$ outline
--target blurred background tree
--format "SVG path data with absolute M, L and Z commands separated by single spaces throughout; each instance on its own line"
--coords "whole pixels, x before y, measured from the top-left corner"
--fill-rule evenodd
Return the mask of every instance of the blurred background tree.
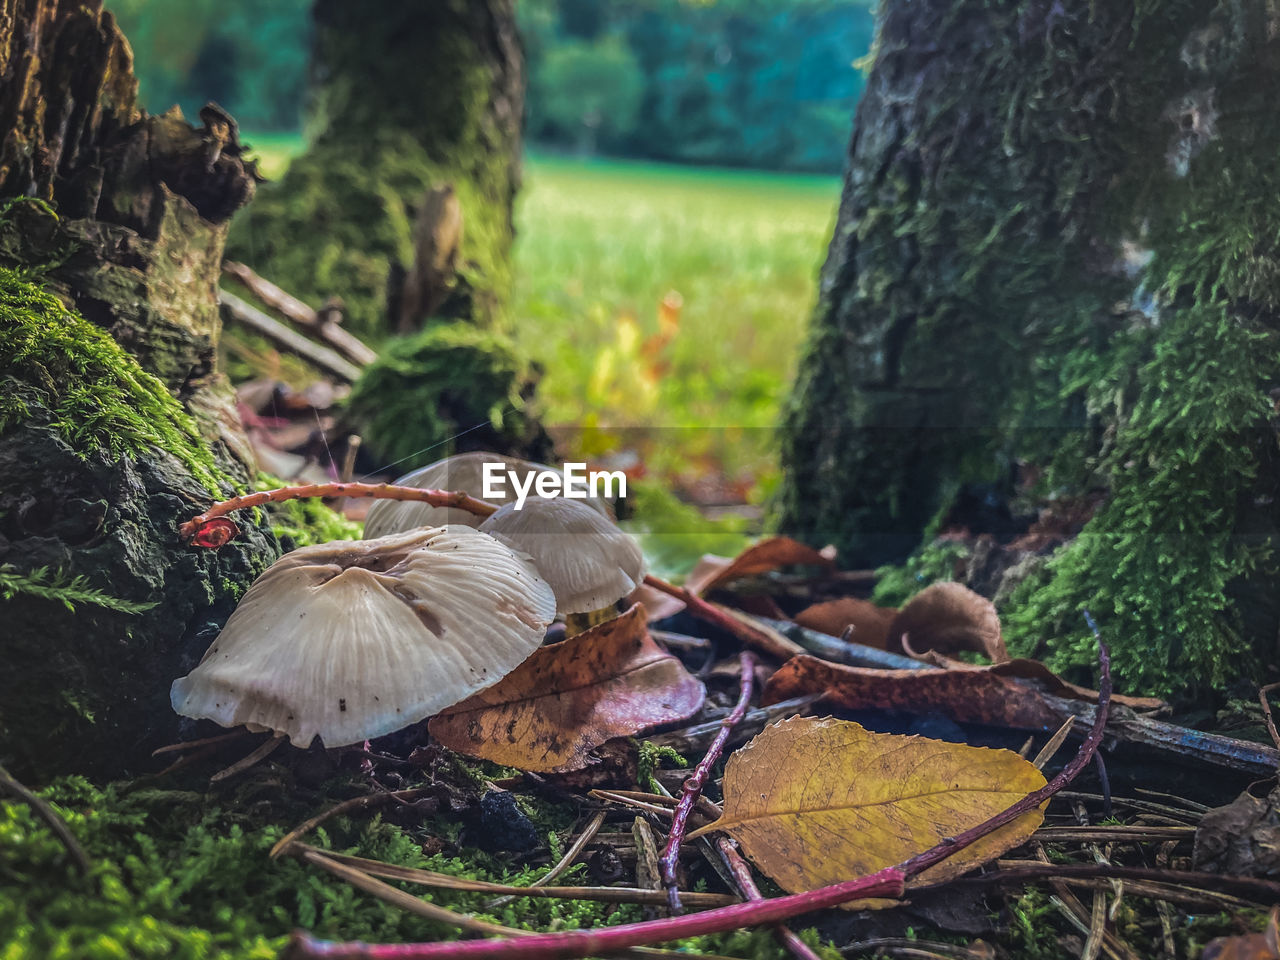
M 869 47 L 875 22 L 869 0 L 720 0 L 711 4 L 680 0 L 626 0 L 605 4 L 580 0 L 521 0 L 516 11 L 528 66 L 528 141 L 542 147 L 660 160 L 800 171 L 839 172 L 848 138 L 848 120 L 864 84 L 852 60 Z M 243 128 L 259 134 L 298 131 L 303 121 L 312 27 L 308 0 L 285 0 L 267 5 L 241 0 L 118 0 L 111 4 L 136 49 L 142 100 L 157 111 L 177 102 L 189 116 L 212 97 L 237 117 Z

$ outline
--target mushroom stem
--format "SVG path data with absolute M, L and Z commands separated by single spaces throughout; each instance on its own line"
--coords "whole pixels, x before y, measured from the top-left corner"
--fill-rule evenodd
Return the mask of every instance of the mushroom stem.
M 203 513 L 182 524 L 178 530 L 184 540 L 191 540 L 197 536 L 205 525 L 234 511 L 268 503 L 315 497 L 345 497 L 427 502 L 433 506 L 459 508 L 480 516 L 488 516 L 496 511 L 497 506 L 459 491 L 454 492 L 432 489 L 424 489 L 390 484 L 346 483 L 326 483 L 288 486 L 235 497 L 215 504 Z M 200 545 L 221 546 L 235 535 L 233 530 L 220 542 Z

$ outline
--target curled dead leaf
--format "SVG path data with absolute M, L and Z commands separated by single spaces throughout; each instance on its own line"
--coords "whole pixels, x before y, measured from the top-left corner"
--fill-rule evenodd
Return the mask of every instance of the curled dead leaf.
M 774 571 L 786 566 L 804 565 L 831 568 L 834 564 L 834 553 L 829 547 L 820 552 L 788 537 L 771 537 L 750 546 L 731 561 L 709 555 L 703 557 L 687 579 L 685 585 L 692 592 L 705 594 L 738 579 Z
M 594 748 L 615 737 L 630 736 L 660 724 L 685 719 L 700 710 L 706 694 L 702 683 L 686 671 L 677 658 L 661 650 L 646 631 L 644 607 L 636 605 L 620 616 L 559 643 L 542 647 L 499 683 L 443 711 L 429 722 L 430 734 L 450 749 L 528 771 L 561 772 L 585 767 Z
M 821 693 L 826 701 L 847 709 L 887 709 L 918 713 L 938 710 L 957 722 L 968 722 L 1033 730 L 1054 730 L 1061 724 L 1061 714 L 1050 706 L 1040 691 L 1028 684 L 1000 675 L 989 668 L 970 668 L 955 670 L 884 670 L 846 666 L 806 655 L 793 657 L 774 673 L 761 695 L 763 706 L 806 694 Z
M 877 606 L 869 601 L 852 597 L 842 597 L 812 605 L 795 616 L 794 621 L 801 626 L 840 638 L 848 627 L 853 627 L 850 639 L 854 642 L 884 650 L 889 650 L 890 627 L 899 611 L 895 608 Z
M 1034 766 L 1013 752 L 931 740 L 921 737 L 872 733 L 852 721 L 795 717 L 770 726 L 730 758 L 725 769 L 723 816 L 692 836 L 719 829 L 731 834 L 760 868 L 789 892 L 806 891 L 895 865 L 983 821 L 1045 784 L 1045 778 Z M 935 883 L 957 876 L 1024 842 L 1044 819 L 1040 809 L 1028 813 L 919 875 L 920 883 Z
M 995 664 L 1010 659 L 1003 641 L 999 618 L 994 606 L 990 601 L 961 584 L 952 582 L 940 582 L 927 587 L 903 606 L 888 628 L 890 646 L 895 650 L 905 634 L 911 649 L 918 653 L 933 650 L 946 654 L 964 650 L 985 654 Z

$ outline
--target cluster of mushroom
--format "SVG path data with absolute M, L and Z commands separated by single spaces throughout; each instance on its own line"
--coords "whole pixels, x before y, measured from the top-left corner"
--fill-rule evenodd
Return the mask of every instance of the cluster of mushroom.
M 428 717 L 499 681 L 539 648 L 556 614 L 577 614 L 609 606 L 630 593 L 644 579 L 644 558 L 637 544 L 613 523 L 607 506 L 598 500 L 528 499 L 519 511 L 509 502 L 487 517 L 417 502 L 378 501 L 369 512 L 363 541 L 337 541 L 294 550 L 272 565 L 251 587 L 195 670 L 172 684 L 171 701 L 178 714 L 287 735 L 294 745 L 306 747 L 318 736 L 326 747 L 343 746 L 390 733 Z M 552 468 L 480 452 L 449 458 L 400 478 L 397 485 L 460 490 L 479 497 L 483 462 L 503 461 L 509 471 L 542 472 Z

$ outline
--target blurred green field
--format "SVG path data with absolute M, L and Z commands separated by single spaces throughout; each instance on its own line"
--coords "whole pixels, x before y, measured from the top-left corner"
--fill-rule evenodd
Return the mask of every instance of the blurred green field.
M 580 160 L 536 155 L 526 158 L 524 187 L 518 201 L 512 329 L 523 354 L 546 368 L 538 393 L 547 423 L 561 426 L 572 451 L 590 457 L 620 433 L 625 445 L 641 427 L 655 431 L 641 452 L 647 470 L 689 493 L 702 483 L 706 500 L 761 499 L 776 477 L 772 435 L 813 303 L 818 269 L 830 235 L 840 188 L 835 178 L 697 168 L 608 160 Z M 302 145 L 297 137 L 248 135 L 268 176 L 278 177 Z M 659 317 L 663 297 L 680 308 Z M 577 433 L 579 428 L 603 428 L 605 436 Z
M 814 297 L 817 271 L 829 237 L 839 193 L 838 181 L 828 177 L 792 176 L 614 161 L 578 161 L 534 156 L 526 165 L 525 186 L 517 208 L 515 335 L 524 352 L 548 368 L 539 392 L 550 424 L 669 427 L 667 451 L 654 450 L 656 471 L 669 476 L 683 460 L 692 471 L 719 464 L 731 486 L 753 486 L 762 455 L 768 460 L 779 404 L 789 384 Z M 660 302 L 673 290 L 682 302 L 677 325 L 659 323 Z

